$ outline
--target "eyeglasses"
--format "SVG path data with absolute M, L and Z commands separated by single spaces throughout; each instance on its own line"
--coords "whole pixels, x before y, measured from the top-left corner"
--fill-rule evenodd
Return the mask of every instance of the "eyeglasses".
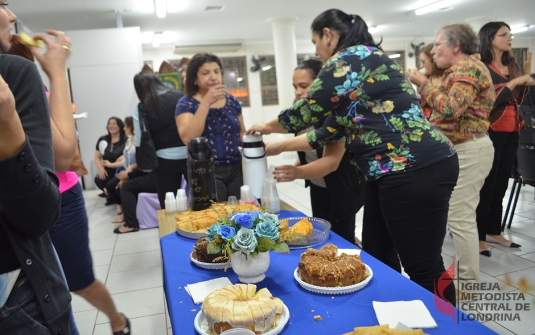
M 506 38 L 507 39 L 509 38 L 514 39 L 514 35 L 510 32 L 508 32 L 498 35 L 497 36 Z
M 429 58 L 423 58 L 425 59 L 420 59 L 421 66 L 422 65 L 426 64 L 425 63 L 428 59 Z
M 434 42 L 434 48 L 438 48 L 440 45 L 448 43 L 446 42 L 448 41 L 444 41 L 440 42 Z

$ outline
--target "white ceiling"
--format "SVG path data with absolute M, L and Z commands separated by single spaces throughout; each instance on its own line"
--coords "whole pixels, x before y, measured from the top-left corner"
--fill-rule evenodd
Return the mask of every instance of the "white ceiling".
M 437 0 L 339 0 L 329 2 L 322 0 L 168 0 L 172 2 L 183 2 L 184 9 L 180 12 L 170 13 L 162 20 L 155 15 L 131 11 L 139 0 L 14 0 L 8 6 L 31 31 L 38 32 L 50 29 L 66 31 L 71 30 L 109 28 L 116 27 L 115 9 L 120 11 L 124 27 L 140 26 L 141 31 L 173 31 L 176 35 L 176 44 L 231 40 L 254 41 L 272 41 L 272 31 L 268 18 L 287 16 L 299 18 L 295 25 L 296 39 L 301 40 L 310 39 L 310 25 L 313 19 L 324 10 L 334 7 L 349 13 L 361 15 L 371 27 L 379 24 L 382 28 L 373 36 L 377 39 L 431 37 L 436 29 L 446 24 L 464 21 L 473 22 L 479 27 L 482 23 L 492 20 L 504 21 L 511 25 L 533 25 L 528 31 L 516 34 L 517 38 L 528 37 L 535 38 L 535 0 L 460 0 L 451 10 L 435 12 L 420 16 L 414 15 L 414 9 L 422 5 Z M 206 6 L 224 5 L 224 11 L 205 11 Z

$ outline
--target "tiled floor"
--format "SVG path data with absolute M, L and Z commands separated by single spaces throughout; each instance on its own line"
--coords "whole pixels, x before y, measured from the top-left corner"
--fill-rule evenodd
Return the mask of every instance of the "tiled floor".
M 134 335 L 158 335 L 173 334 L 166 310 L 162 281 L 162 271 L 158 229 L 146 230 L 131 234 L 117 235 L 111 231 L 117 226 L 109 222 L 116 216 L 114 206 L 104 206 L 104 200 L 97 197 L 98 192 L 94 190 L 84 191 L 90 228 L 90 243 L 96 276 L 105 283 L 119 310 L 130 318 Z M 520 321 L 487 321 L 486 325 L 500 334 L 517 334 L 527 335 L 535 333 L 535 205 L 533 187 L 526 186 L 522 189 L 511 230 L 505 231 L 505 236 L 522 245 L 522 249 L 509 249 L 491 244 L 492 258 L 481 256 L 481 282 L 498 283 L 503 292 L 518 293 L 524 292 L 524 302 L 529 304 L 530 310 L 519 311 Z M 111 333 L 107 317 L 79 297 L 73 296 L 73 307 L 76 321 L 81 335 L 106 335 Z M 279 196 L 286 202 L 307 215 L 311 215 L 309 194 L 301 180 L 295 182 L 278 184 Z M 452 240 L 448 235 L 444 241 L 443 254 L 445 264 L 450 265 L 455 253 Z M 276 158 L 269 158 L 270 165 L 291 164 L 296 160 L 294 154 L 284 154 Z M 361 237 L 362 210 L 357 215 L 356 237 Z M 471 313 L 483 312 L 484 305 L 473 305 L 476 311 Z M 528 287 L 521 279 L 528 280 Z M 515 304 L 509 301 L 509 305 L 514 308 Z

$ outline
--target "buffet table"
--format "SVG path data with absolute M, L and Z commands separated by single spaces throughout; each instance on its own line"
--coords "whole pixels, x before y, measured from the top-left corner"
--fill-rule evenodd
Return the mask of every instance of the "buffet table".
M 292 249 L 290 254 L 279 254 L 272 251 L 270 266 L 263 281 L 257 284 L 258 289 L 265 287 L 276 297 L 280 298 L 290 311 L 290 318 L 280 335 L 297 334 L 343 334 L 351 331 L 358 326 L 370 326 L 379 324 L 372 306 L 372 301 L 388 302 L 386 301 L 422 300 L 437 323 L 439 328 L 423 330 L 427 334 L 497 334 L 477 321 L 468 321 L 466 315 L 455 309 L 457 321 L 456 324 L 449 315 L 441 314 L 434 306 L 434 295 L 364 252 L 360 253 L 363 262 L 370 266 L 373 272 L 373 277 L 367 286 L 361 290 L 353 293 L 340 295 L 326 295 L 309 292 L 301 287 L 292 276 L 304 249 Z M 194 320 L 202 305 L 195 305 L 185 289 L 185 285 L 221 277 L 228 277 L 233 284 L 238 283 L 237 276 L 232 269 L 212 271 L 199 268 L 191 262 L 189 256 L 193 248 L 195 241 L 173 233 L 162 237 L 160 241 L 163 258 L 164 286 L 171 323 L 175 334 L 197 334 L 194 327 Z M 357 248 L 332 232 L 325 243 L 332 243 L 341 248 Z M 281 218 L 293 216 L 304 216 L 299 212 L 282 210 Z M 322 317 L 321 322 L 313 319 L 318 315 Z

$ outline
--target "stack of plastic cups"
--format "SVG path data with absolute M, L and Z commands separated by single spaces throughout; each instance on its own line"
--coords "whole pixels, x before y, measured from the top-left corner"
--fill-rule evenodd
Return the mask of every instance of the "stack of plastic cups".
M 276 185 L 276 181 L 273 175 L 274 170 L 274 166 L 270 166 L 270 167 L 264 179 L 262 195 L 261 199 L 262 207 L 266 208 L 268 212 L 272 213 L 280 211 L 280 201 L 277 190 Z
M 187 197 L 184 189 L 179 189 L 177 190 L 176 203 L 176 209 L 178 212 L 182 212 L 186 211 L 188 206 L 187 203 Z
M 176 211 L 176 202 L 175 197 L 173 192 L 167 192 L 165 198 L 165 206 L 166 212 L 171 213 L 177 212 Z
M 240 201 L 238 201 L 242 204 L 245 203 L 249 201 L 256 200 L 249 185 L 242 185 L 240 189 Z

